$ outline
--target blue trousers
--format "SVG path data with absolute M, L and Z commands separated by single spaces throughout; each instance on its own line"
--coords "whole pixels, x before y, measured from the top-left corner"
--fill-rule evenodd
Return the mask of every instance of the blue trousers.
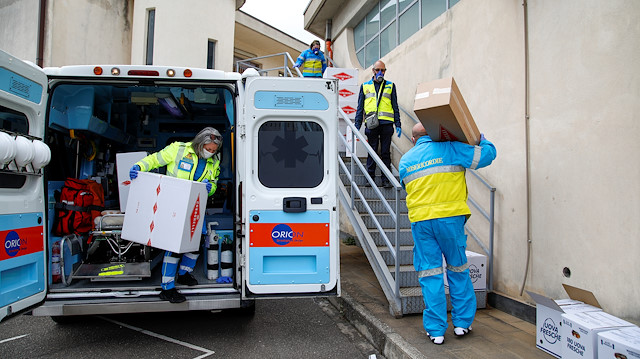
M 391 170 L 391 161 L 390 148 L 394 131 L 393 123 L 388 121 L 382 121 L 379 126 L 371 130 L 365 127 L 365 135 L 367 136 L 367 140 L 369 144 L 375 152 L 378 152 L 378 148 L 380 145 L 380 158 L 387 168 Z M 367 171 L 371 177 L 375 179 L 375 175 L 377 166 L 374 160 L 368 155 L 367 162 Z
M 161 287 L 164 291 L 175 287 L 175 283 L 176 271 L 180 275 L 192 272 L 200 252 L 194 252 L 182 254 L 173 253 L 169 251 L 165 251 L 162 267 L 162 276 Z M 178 269 L 178 264 L 180 264 L 179 272 Z
M 447 277 L 452 307 L 451 316 L 453 326 L 467 328 L 471 326 L 476 312 L 476 300 L 472 282 L 470 278 L 466 254 L 466 243 L 467 237 L 464 232 L 464 224 L 467 216 L 456 216 L 444 218 L 434 219 L 416 222 L 411 224 L 414 246 L 414 266 L 418 274 L 426 309 L 423 312 L 423 325 L 426 331 L 432 336 L 443 336 L 447 328 L 447 307 L 443 277 L 443 254 L 447 264 Z

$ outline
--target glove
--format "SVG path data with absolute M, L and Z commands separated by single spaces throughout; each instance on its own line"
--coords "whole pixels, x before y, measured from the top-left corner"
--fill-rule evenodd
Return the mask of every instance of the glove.
M 297 68 L 301 65 L 294 64 L 293 67 L 296 68 Z
M 211 191 L 212 185 L 209 181 L 208 179 L 205 179 L 201 182 L 206 184 L 206 189 L 208 194 Z
M 396 129 L 397 137 L 401 137 L 402 131 L 401 127 L 396 127 Z
M 481 141 L 487 140 L 486 139 L 485 137 L 484 134 L 481 133 L 480 140 Z
M 130 174 L 130 179 L 132 180 L 138 177 L 138 173 L 140 170 L 141 169 L 139 165 L 134 165 L 130 170 L 129 176 Z

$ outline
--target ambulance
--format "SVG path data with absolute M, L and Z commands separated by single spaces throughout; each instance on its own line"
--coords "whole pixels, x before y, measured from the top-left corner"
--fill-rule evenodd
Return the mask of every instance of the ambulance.
M 0 316 L 2 320 L 26 311 L 61 322 L 77 316 L 102 314 L 231 309 L 253 314 L 256 299 L 340 295 L 337 186 L 337 137 L 338 91 L 336 80 L 261 76 L 253 69 L 242 74 L 197 68 L 131 65 L 68 66 L 44 69 L 0 51 L 0 240 L 4 247 L 0 252 Z M 123 239 L 122 226 L 128 216 L 125 203 L 135 189 L 127 175 L 132 165 L 143 156 L 157 152 L 175 141 L 188 142 L 204 127 L 215 127 L 224 138 L 220 153 L 220 172 L 215 193 L 198 206 L 200 210 L 187 213 L 193 221 L 191 240 L 199 241 L 200 255 L 193 273 L 199 284 L 192 286 L 175 285 L 188 300 L 177 304 L 159 299 L 163 250 L 142 239 Z M 99 185 L 104 200 L 90 209 L 97 213 L 88 230 L 60 229 L 60 208 L 68 206 L 60 192 L 75 179 Z M 155 176 L 166 176 L 161 169 Z

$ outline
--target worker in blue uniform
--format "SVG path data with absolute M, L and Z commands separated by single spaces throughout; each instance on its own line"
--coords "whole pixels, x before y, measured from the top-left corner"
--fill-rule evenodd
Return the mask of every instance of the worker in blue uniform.
M 322 78 L 324 72 L 327 66 L 325 57 L 322 51 L 320 51 L 320 42 L 316 39 L 310 44 L 310 48 L 302 52 L 297 59 L 297 60 L 293 67 L 301 67 L 301 71 L 304 77 L 315 77 Z
M 399 163 L 400 180 L 407 193 L 406 201 L 414 242 L 414 266 L 417 271 L 424 298 L 423 325 L 431 341 L 442 345 L 447 327 L 447 307 L 443 277 L 443 254 L 446 260 L 446 269 L 452 307 L 451 316 L 455 335 L 462 336 L 470 332 L 476 309 L 476 299 L 470 276 L 465 250 L 467 237 L 464 231 L 464 225 L 471 213 L 467 203 L 467 190 L 465 178 L 465 168 L 476 169 L 488 166 L 496 158 L 496 150 L 493 144 L 482 136 L 479 144 L 475 146 L 455 141 L 435 142 L 429 137 L 422 124 L 418 123 L 413 128 L 412 135 L 413 147 L 403 155 Z
M 199 132 L 191 142 L 173 142 L 160 151 L 149 155 L 136 163 L 130 170 L 130 176 L 132 180 L 138 177 L 138 171 L 149 171 L 166 165 L 167 175 L 179 178 L 206 183 L 208 196 L 212 196 L 216 191 L 218 177 L 220 173 L 220 157 L 219 153 L 222 142 L 222 138 L 218 130 L 211 127 L 206 127 Z M 199 284 L 192 273 L 200 252 L 180 254 L 166 251 L 163 260 L 160 298 L 175 303 L 185 302 L 186 297 L 175 288 L 176 271 L 178 273 L 177 283 L 189 286 L 193 286 Z

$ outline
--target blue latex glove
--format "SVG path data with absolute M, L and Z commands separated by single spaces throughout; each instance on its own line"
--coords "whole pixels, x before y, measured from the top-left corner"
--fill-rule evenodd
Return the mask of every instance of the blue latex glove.
M 231 283 L 232 281 L 231 277 L 223 276 L 216 279 L 217 284 L 218 283 Z
M 401 137 L 402 131 L 401 127 L 396 127 L 396 129 L 397 137 Z
M 140 170 L 141 169 L 139 165 L 134 165 L 130 170 L 129 176 L 130 174 L 130 179 L 132 180 L 138 177 L 138 173 Z
M 486 139 L 485 137 L 484 134 L 481 133 L 480 140 L 481 141 L 487 140 Z
M 205 179 L 201 182 L 206 184 L 206 189 L 208 194 L 211 191 L 212 185 L 209 181 L 208 179 Z

